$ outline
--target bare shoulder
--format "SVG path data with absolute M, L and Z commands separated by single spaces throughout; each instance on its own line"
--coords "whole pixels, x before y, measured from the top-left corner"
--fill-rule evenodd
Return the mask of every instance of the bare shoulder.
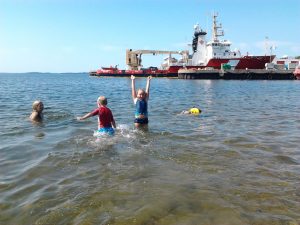
M 38 117 L 38 113 L 36 112 L 32 112 L 29 118 L 32 120 L 33 120 Z
M 37 112 L 32 112 L 29 118 L 31 119 L 29 120 L 36 121 L 41 121 L 42 120 L 42 116 Z

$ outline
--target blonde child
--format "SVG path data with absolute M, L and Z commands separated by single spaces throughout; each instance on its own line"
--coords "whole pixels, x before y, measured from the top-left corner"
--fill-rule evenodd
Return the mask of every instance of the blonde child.
M 136 127 L 146 127 L 148 124 L 148 102 L 149 98 L 150 80 L 153 78 L 150 76 L 148 76 L 147 81 L 146 88 L 145 90 L 141 89 L 138 89 L 138 91 L 135 90 L 135 76 L 131 74 L 131 78 L 132 82 L 131 81 L 132 95 L 133 101 L 135 105 L 136 108 L 135 113 L 135 118 L 134 123 Z
M 32 107 L 32 112 L 29 118 L 30 118 L 31 121 L 37 122 L 41 122 L 43 119 L 43 112 L 44 106 L 42 102 L 43 101 L 37 100 L 33 102 Z
M 103 133 L 108 133 L 106 134 L 113 135 L 114 133 L 114 129 L 112 128 L 116 128 L 115 119 L 114 121 L 113 115 L 110 109 L 106 106 L 107 104 L 107 98 L 104 96 L 100 96 L 97 100 L 97 102 L 98 108 L 95 109 L 91 112 L 81 117 L 77 117 L 78 120 L 84 120 L 90 117 L 98 115 L 98 132 Z

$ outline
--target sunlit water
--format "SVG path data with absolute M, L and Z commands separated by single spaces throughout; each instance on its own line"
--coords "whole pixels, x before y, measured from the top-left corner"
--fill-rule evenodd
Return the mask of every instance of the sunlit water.
M 62 225 L 71 224 L 82 225 L 95 224 L 112 225 L 145 224 L 149 225 L 268 224 L 300 224 L 300 81 L 231 81 L 185 80 L 154 78 L 151 82 L 149 106 L 149 132 L 136 130 L 133 125 L 134 107 L 132 103 L 129 78 L 100 78 L 90 77 L 86 74 L 1 74 L 0 79 L 0 225 L 37 224 Z M 96 116 L 80 122 L 76 118 L 96 108 L 96 99 L 100 94 L 108 97 L 108 105 L 113 112 L 118 128 L 114 137 L 94 137 L 93 134 L 98 125 Z M 45 104 L 44 124 L 33 124 L 27 119 L 31 111 L 31 104 L 36 99 L 41 99 Z M 181 111 L 188 109 L 196 105 L 203 110 L 201 116 L 180 115 Z M 146 82 L 145 78 L 138 78 L 136 87 L 144 87 Z

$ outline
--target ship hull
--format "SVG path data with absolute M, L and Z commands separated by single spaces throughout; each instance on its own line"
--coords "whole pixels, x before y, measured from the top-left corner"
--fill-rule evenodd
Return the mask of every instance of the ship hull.
M 210 59 L 206 66 L 188 66 L 184 67 L 184 68 L 189 69 L 194 69 L 192 68 L 201 69 L 209 68 L 216 69 L 221 69 L 223 64 L 225 64 L 234 65 L 234 69 L 265 69 L 265 65 L 271 61 L 275 58 L 275 54 L 271 56 L 246 56 L 239 58 L 231 58 L 226 59 L 222 58 L 216 58 Z M 183 68 L 182 66 L 170 66 L 168 70 L 169 71 L 173 73 L 177 73 L 179 69 Z
M 221 69 L 222 64 L 225 64 L 234 65 L 235 69 L 263 69 L 265 68 L 265 64 L 268 63 L 272 62 L 275 57 L 275 55 L 271 55 L 273 56 L 246 56 L 239 58 L 226 59 L 216 58 L 210 59 L 206 66 L 206 67 L 210 67 L 216 69 Z

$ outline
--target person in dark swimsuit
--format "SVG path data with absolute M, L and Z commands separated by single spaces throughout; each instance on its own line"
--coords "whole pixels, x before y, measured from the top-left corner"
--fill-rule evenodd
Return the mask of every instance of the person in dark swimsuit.
M 131 79 L 132 81 L 131 85 L 132 89 L 132 95 L 133 101 L 135 105 L 136 109 L 135 110 L 135 119 L 134 121 L 135 127 L 147 127 L 148 123 L 148 101 L 149 97 L 150 81 L 153 78 L 150 76 L 148 76 L 147 81 L 146 88 L 145 90 L 141 89 L 138 89 L 138 91 L 135 90 L 135 76 L 131 75 Z

